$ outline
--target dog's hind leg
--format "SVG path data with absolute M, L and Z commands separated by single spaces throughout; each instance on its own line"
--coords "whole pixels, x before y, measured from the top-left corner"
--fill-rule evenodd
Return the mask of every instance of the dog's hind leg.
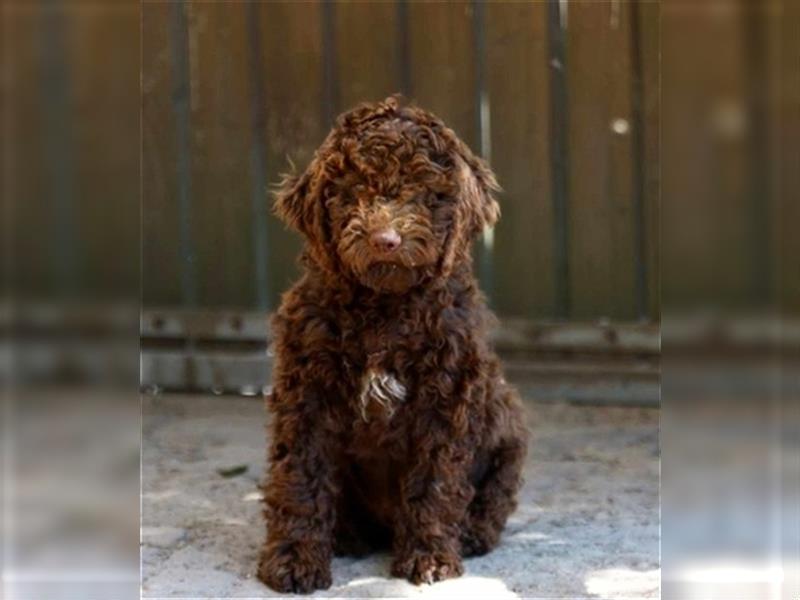
M 480 481 L 476 482 L 476 493 L 468 508 L 467 514 L 461 526 L 461 554 L 465 557 L 485 554 L 495 547 L 508 517 L 516 507 L 516 495 L 521 484 L 521 473 L 526 453 L 526 440 L 523 433 L 518 436 L 503 440 L 499 446 L 490 451 L 487 459 L 488 464 Z

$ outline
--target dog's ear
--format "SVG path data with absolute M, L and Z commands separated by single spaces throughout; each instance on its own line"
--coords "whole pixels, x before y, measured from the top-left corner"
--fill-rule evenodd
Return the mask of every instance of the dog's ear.
M 290 227 L 301 233 L 313 242 L 321 242 L 324 234 L 324 204 L 321 196 L 323 184 L 321 180 L 323 173 L 318 157 L 315 157 L 305 172 L 299 175 L 295 174 L 285 174 L 274 194 L 274 213 Z
M 462 207 L 466 212 L 466 225 L 470 239 L 483 232 L 485 228 L 494 227 L 500 216 L 500 207 L 494 195 L 501 191 L 495 176 L 485 160 L 476 156 L 470 149 L 456 134 L 453 130 L 439 123 L 439 134 L 447 146 L 450 160 L 453 166 L 453 174 L 458 186 L 458 192 Z
M 464 144 L 459 142 L 459 147 L 456 156 L 455 164 L 461 199 L 467 211 L 467 221 L 470 235 L 475 236 L 479 234 L 486 228 L 494 226 L 500 217 L 500 207 L 494 195 L 501 190 L 496 179 L 486 162 L 472 154 Z
M 501 190 L 486 162 L 474 156 L 466 146 L 452 134 L 452 139 L 456 150 L 451 154 L 452 166 L 452 179 L 455 184 L 454 192 L 458 198 L 455 226 L 448 237 L 441 267 L 446 271 L 451 270 L 455 264 L 468 256 L 470 243 L 475 237 L 483 232 L 485 228 L 494 226 L 500 215 L 500 207 L 493 194 Z
M 479 235 L 485 228 L 494 227 L 500 216 L 500 207 L 493 195 L 500 190 L 494 175 L 482 160 L 476 159 L 476 164 L 471 165 L 465 161 L 460 163 L 458 174 L 462 198 L 469 210 L 469 226 L 471 235 Z

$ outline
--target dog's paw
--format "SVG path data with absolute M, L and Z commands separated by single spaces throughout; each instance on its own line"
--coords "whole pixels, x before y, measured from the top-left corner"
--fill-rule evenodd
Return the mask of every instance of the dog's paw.
M 419 585 L 425 582 L 429 584 L 446 579 L 458 577 L 463 574 L 463 567 L 460 557 L 444 553 L 423 553 L 419 552 L 407 557 L 398 557 L 392 564 L 392 575 L 408 579 L 412 584 Z
M 278 550 L 267 548 L 262 553 L 258 570 L 258 576 L 261 581 L 277 592 L 307 594 L 319 589 L 328 589 L 332 582 L 331 577 L 330 560 L 317 556 L 317 552 L 309 552 L 307 548 L 301 548 L 296 545 L 292 545 Z

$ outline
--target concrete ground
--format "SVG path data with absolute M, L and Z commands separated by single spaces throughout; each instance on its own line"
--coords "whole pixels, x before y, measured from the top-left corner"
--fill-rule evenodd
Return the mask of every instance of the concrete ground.
M 659 414 L 656 409 L 582 407 L 528 402 L 527 407 L 532 437 L 519 509 L 511 517 L 499 547 L 489 555 L 465 561 L 465 576 L 421 588 L 388 576 L 389 555 L 378 555 L 363 559 L 333 559 L 333 587 L 316 595 L 341 597 L 612 598 L 658 598 L 660 594 L 659 541 Z M 145 398 L 143 410 L 142 521 L 142 592 L 144 597 L 277 597 L 254 577 L 258 549 L 264 535 L 257 486 L 263 472 L 265 452 L 263 403 L 258 399 L 203 396 L 166 395 Z

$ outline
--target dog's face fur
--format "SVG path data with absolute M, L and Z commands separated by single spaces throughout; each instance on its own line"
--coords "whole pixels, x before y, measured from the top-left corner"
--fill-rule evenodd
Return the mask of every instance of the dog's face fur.
M 363 105 L 341 116 L 303 174 L 286 177 L 276 195 L 276 213 L 307 237 L 309 255 L 321 268 L 380 293 L 401 294 L 414 287 L 447 275 L 456 263 L 469 260 L 469 247 L 472 240 L 483 228 L 494 225 L 499 215 L 499 208 L 492 195 L 498 188 L 494 175 L 483 161 L 473 155 L 463 142 L 435 116 L 416 107 L 401 107 L 395 97 L 379 103 Z

